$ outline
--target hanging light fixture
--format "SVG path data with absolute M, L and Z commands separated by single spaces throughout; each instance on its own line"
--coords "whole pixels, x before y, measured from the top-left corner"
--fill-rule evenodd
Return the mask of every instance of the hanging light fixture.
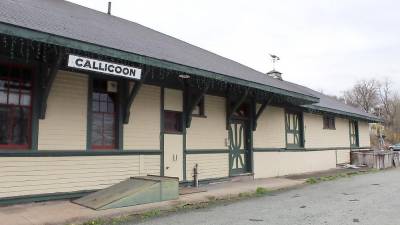
M 184 79 L 189 79 L 190 77 L 190 75 L 185 74 L 182 74 L 178 75 L 179 78 Z

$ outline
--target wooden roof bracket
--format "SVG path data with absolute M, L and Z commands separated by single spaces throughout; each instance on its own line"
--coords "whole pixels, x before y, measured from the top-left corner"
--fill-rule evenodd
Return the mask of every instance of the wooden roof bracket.
M 124 124 L 128 124 L 129 123 L 130 115 L 130 110 L 135 98 L 136 97 L 144 82 L 146 78 L 152 69 L 148 69 L 143 75 L 142 79 L 136 82 L 135 83 L 131 91 L 129 92 L 129 88 L 128 86 L 126 89 L 129 93 L 126 99 L 124 108 L 125 112 L 123 115 L 124 116 L 123 121 Z M 126 83 L 128 83 L 127 81 Z
M 258 111 L 257 111 L 254 119 L 253 130 L 254 131 L 255 131 L 257 127 L 257 123 L 259 118 L 266 108 L 271 102 L 273 97 L 271 96 L 269 96 L 262 104 Z
M 229 126 L 229 123 L 233 115 L 244 101 L 245 101 L 249 93 L 249 88 L 246 88 L 245 91 L 239 100 L 231 107 L 229 93 L 226 99 L 227 103 L 227 109 L 226 107 L 227 112 L 227 116 L 226 120 L 227 125 L 226 125 L 228 130 Z
M 57 57 L 56 61 L 55 62 L 51 67 L 49 70 L 47 66 L 42 67 L 40 72 L 42 76 L 41 78 L 42 82 L 41 88 L 40 93 L 41 91 L 41 97 L 39 115 L 39 119 L 45 119 L 47 108 L 47 102 L 50 91 L 61 64 L 64 57 L 64 53 L 60 52 Z
M 209 88 L 209 85 L 207 85 L 199 94 L 192 99 L 192 96 L 189 94 L 187 94 L 187 103 L 189 104 L 186 104 L 188 108 L 185 110 L 186 122 L 186 128 L 188 128 L 191 126 L 192 116 L 193 111 L 195 108 L 200 102 L 204 97 Z M 189 91 L 188 93 L 190 93 Z

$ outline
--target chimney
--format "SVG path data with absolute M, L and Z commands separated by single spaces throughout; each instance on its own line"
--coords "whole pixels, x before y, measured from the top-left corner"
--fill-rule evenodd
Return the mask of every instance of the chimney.
M 108 2 L 108 14 L 111 15 L 111 2 Z
M 279 80 L 283 80 L 282 75 L 282 73 L 274 69 L 272 70 L 267 73 L 266 74 L 266 75 Z

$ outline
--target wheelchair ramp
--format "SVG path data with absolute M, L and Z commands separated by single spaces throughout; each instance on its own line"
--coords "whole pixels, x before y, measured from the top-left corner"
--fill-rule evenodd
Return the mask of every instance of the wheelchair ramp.
M 83 197 L 73 201 L 75 203 L 96 210 L 100 210 L 123 207 L 155 202 L 177 199 L 179 194 L 179 185 L 178 178 L 154 176 L 145 176 L 143 177 L 132 177 L 114 185 Z

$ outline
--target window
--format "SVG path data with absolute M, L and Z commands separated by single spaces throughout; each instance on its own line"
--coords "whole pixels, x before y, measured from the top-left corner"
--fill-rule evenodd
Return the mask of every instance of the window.
M 164 129 L 165 133 L 169 133 L 176 134 L 182 133 L 182 114 L 181 112 L 171 111 L 166 111 L 168 110 L 164 111 Z
M 32 78 L 30 70 L 18 67 L 14 67 L 1 65 L 0 68 L 0 148 L 11 149 L 24 149 L 29 148 L 31 131 L 31 109 L 32 87 Z
M 349 125 L 350 133 L 350 146 L 353 147 L 359 147 L 359 141 L 358 126 L 358 122 L 356 121 L 351 120 Z
M 93 80 L 92 103 L 92 109 L 91 140 L 91 144 L 93 149 L 116 149 L 116 118 L 117 114 L 116 112 L 117 94 L 112 92 L 107 92 L 107 81 L 101 80 Z
M 334 130 L 335 128 L 335 118 L 334 116 L 324 115 L 323 118 L 323 129 L 330 129 Z
M 287 112 L 285 113 L 286 133 L 286 137 L 287 147 L 291 148 L 302 147 L 304 146 L 303 135 L 303 126 L 302 115 L 301 113 L 293 112 Z
M 192 113 L 192 116 L 205 117 L 205 109 L 204 96 L 200 101 L 195 107 Z

